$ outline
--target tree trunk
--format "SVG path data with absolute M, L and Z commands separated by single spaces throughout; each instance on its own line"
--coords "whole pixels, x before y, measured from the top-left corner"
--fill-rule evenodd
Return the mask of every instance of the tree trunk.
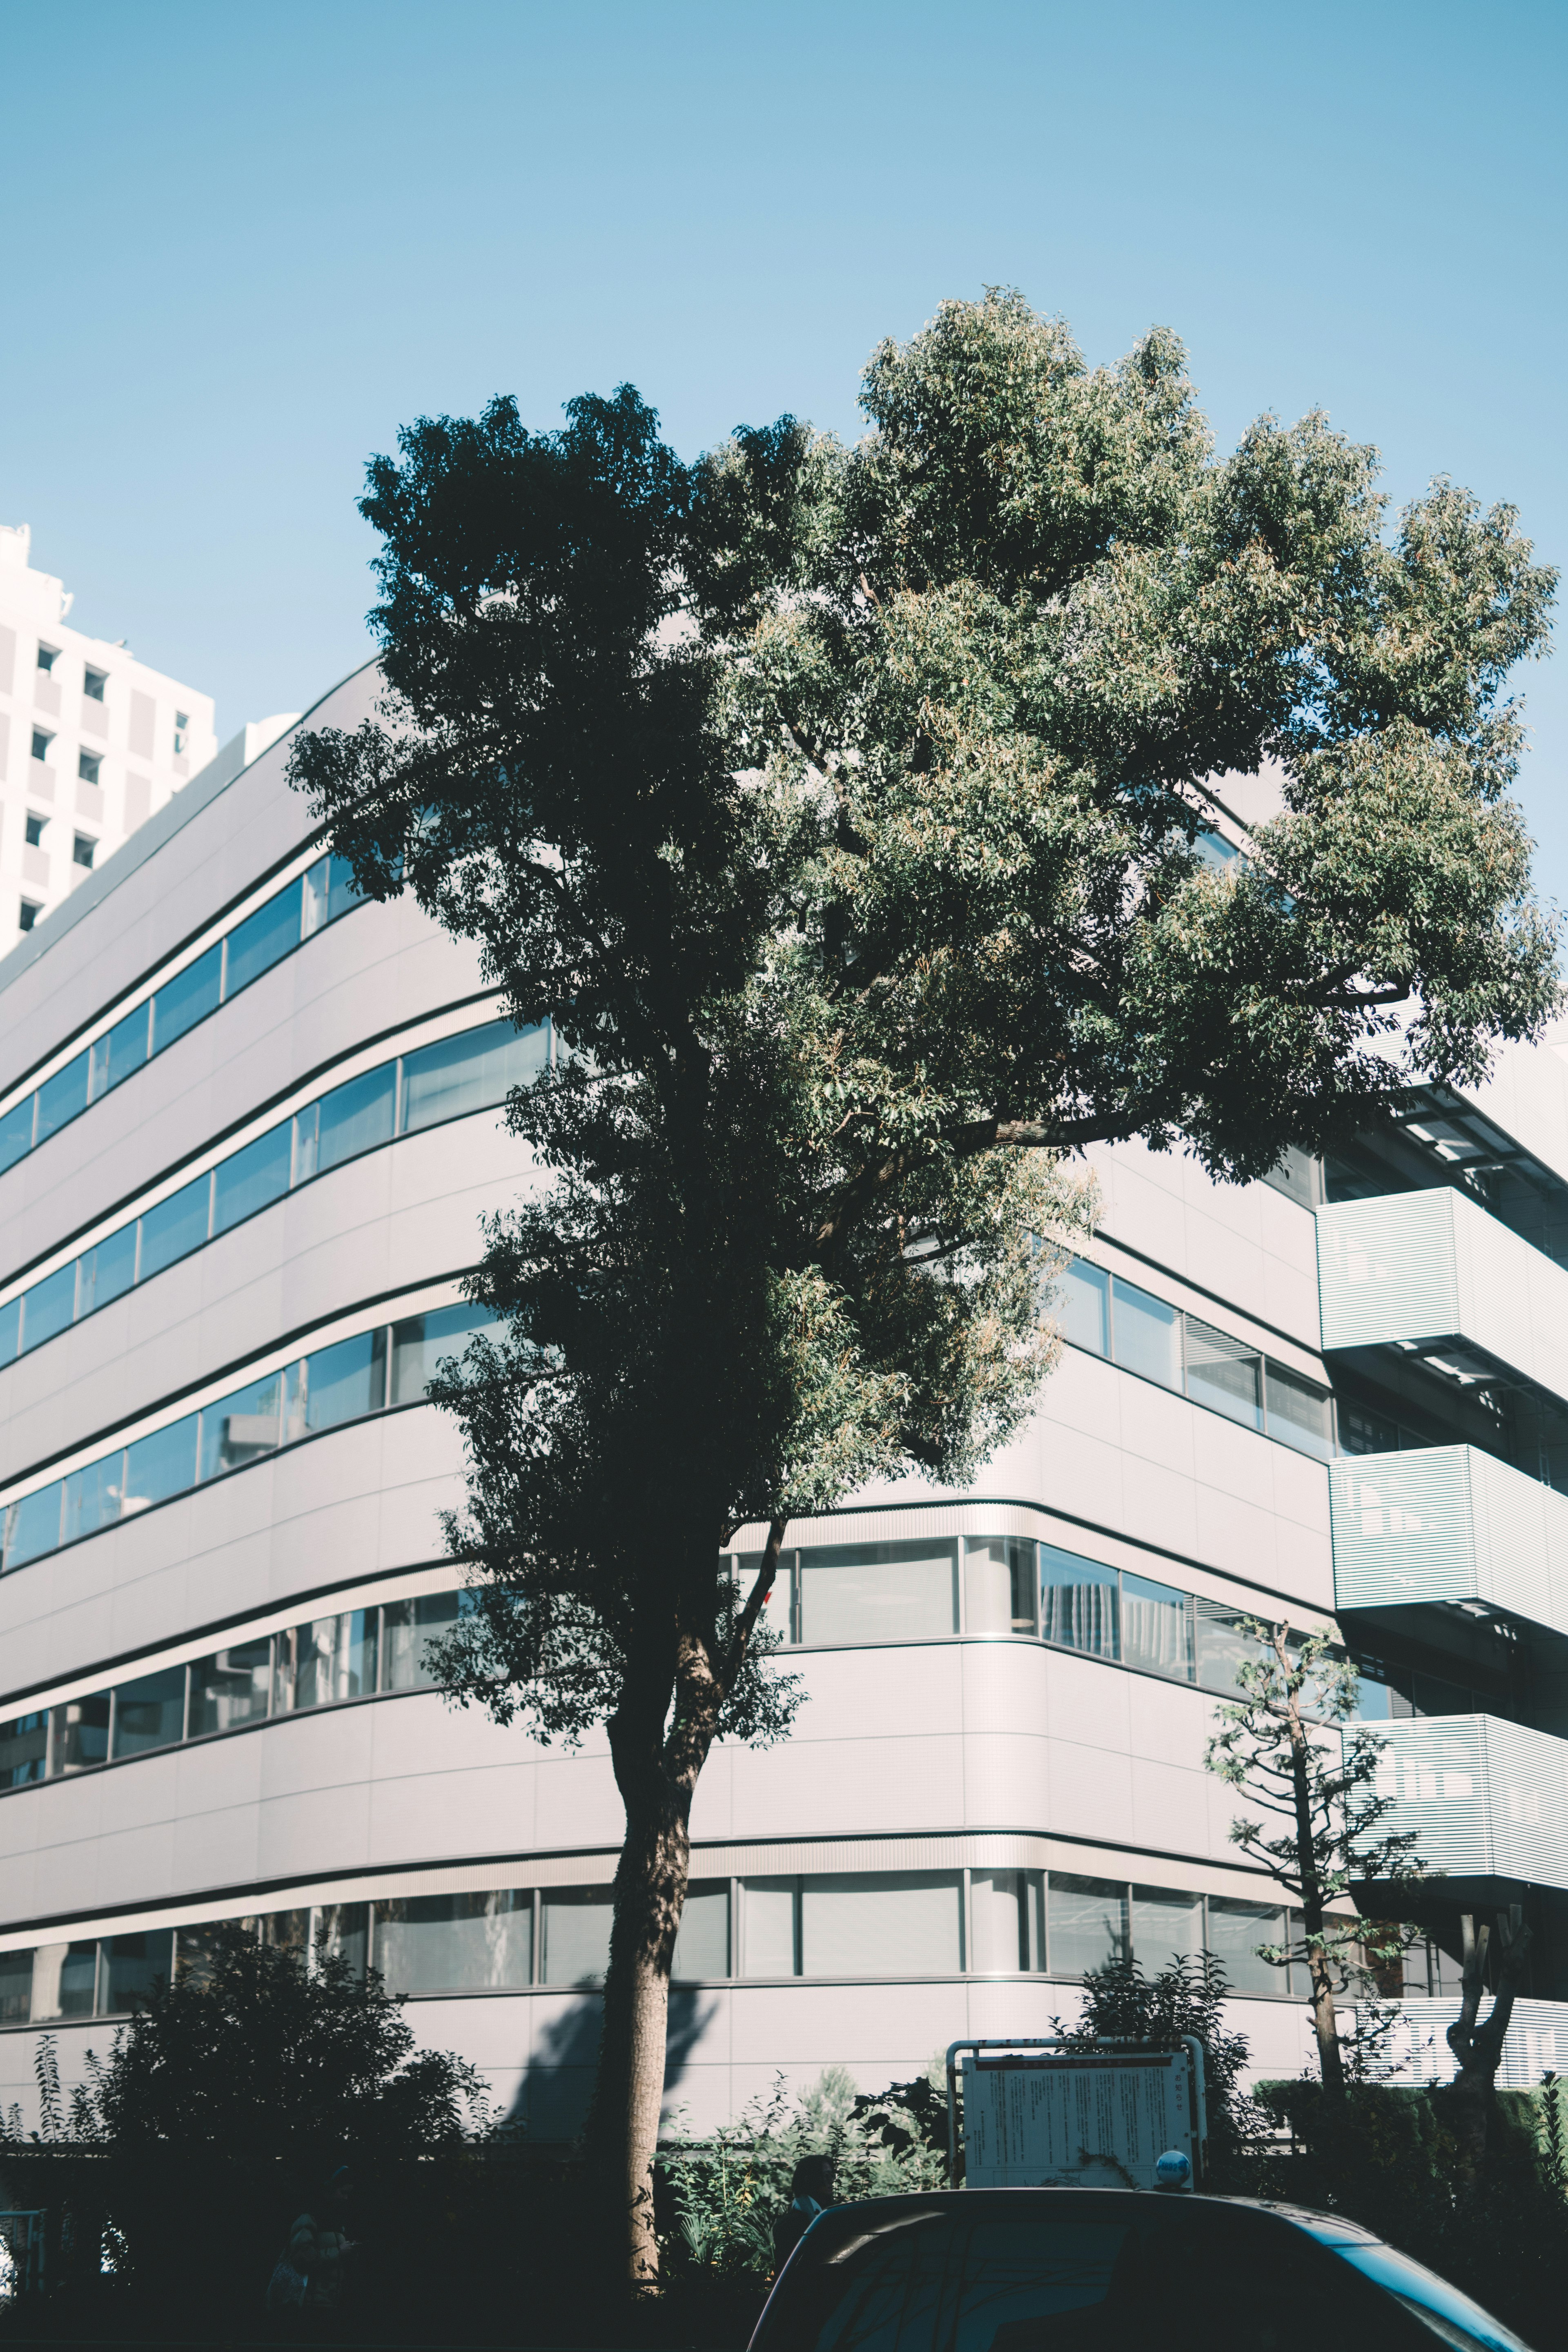
M 1275 1627 L 1274 1644 L 1288 1691 L 1286 1710 L 1291 1757 L 1298 1872 L 1302 1895 L 1304 1932 L 1311 1991 L 1311 2007 L 1324 2099 L 1337 2106 L 1342 2102 L 1344 2088 L 1343 2061 L 1338 2032 L 1333 1976 L 1324 1938 L 1324 1909 L 1312 1821 L 1310 1736 L 1301 1714 L 1299 1691 L 1294 1685 L 1288 1652 L 1288 1627 Z
M 1521 1906 L 1497 1916 L 1498 1938 L 1502 1956 L 1491 2010 L 1483 2027 L 1476 2023 L 1484 1986 L 1484 1968 L 1490 1930 L 1470 1915 L 1463 1915 L 1462 1995 L 1459 2016 L 1447 2031 L 1447 2039 L 1458 2061 L 1458 2072 L 1446 2096 L 1459 2143 L 1462 2177 L 1467 2186 L 1475 2186 L 1485 2166 L 1491 2114 L 1495 2105 L 1495 2082 L 1514 2001 L 1523 1982 L 1531 1938 L 1531 1927 L 1522 1925 Z
M 647 1801 L 664 1777 L 658 1757 L 644 1775 L 637 1811 L 628 1801 L 627 1832 L 616 1869 L 610 1958 L 605 1989 L 603 2029 L 588 2137 L 595 2173 L 626 2276 L 635 2292 L 648 2292 L 658 2284 L 658 2252 L 654 2229 L 654 2167 L 664 2086 L 670 1968 L 689 1875 L 688 1799 L 652 1806 Z
M 658 2286 L 659 2259 L 654 2223 L 654 2173 L 667 2060 L 668 1998 L 672 1958 L 689 1879 L 689 1807 L 775 1572 L 785 1523 L 773 1521 L 754 1583 L 725 1654 L 718 1655 L 711 1602 L 696 1612 L 697 1624 L 677 1624 L 672 1641 L 634 1643 L 634 1662 L 607 1730 L 616 1782 L 626 1809 L 626 1830 L 614 1884 L 614 1911 L 598 2065 L 585 2141 L 615 2253 L 634 2293 L 649 2294 Z

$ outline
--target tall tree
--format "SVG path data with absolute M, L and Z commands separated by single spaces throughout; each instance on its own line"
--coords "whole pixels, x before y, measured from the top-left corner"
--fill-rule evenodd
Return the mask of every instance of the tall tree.
M 1378 1787 L 1387 1743 L 1358 1719 L 1359 1671 L 1321 1634 L 1250 1622 L 1258 1654 L 1237 1670 L 1241 1698 L 1218 1709 L 1220 1727 L 1209 1739 L 1205 1762 L 1256 1809 L 1231 1822 L 1230 1840 L 1273 1877 L 1302 1919 L 1282 1943 L 1258 1946 L 1258 1954 L 1276 1967 L 1306 1966 L 1324 2097 L 1340 2102 L 1346 2084 L 1336 2006 L 1347 1992 L 1368 1988 L 1402 1959 L 1416 1932 L 1408 1916 L 1419 1901 L 1424 1875 L 1415 1833 L 1383 1828 L 1396 1801 Z M 1378 1916 L 1358 1917 L 1349 1904 L 1355 1888 L 1375 1887 Z M 1268 1816 L 1283 1825 L 1270 1833 Z
M 1511 516 L 1439 483 L 1386 537 L 1373 458 L 1312 416 L 1287 430 L 1267 417 L 1217 461 L 1173 336 L 1153 331 L 1118 367 L 1089 370 L 1063 325 L 996 291 L 875 352 L 863 383 L 868 433 L 851 447 L 785 418 L 683 465 L 635 391 L 573 401 L 562 431 L 532 435 L 506 399 L 473 420 L 421 420 L 371 465 L 363 510 L 381 533 L 382 719 L 300 742 L 293 775 L 364 890 L 405 891 L 479 952 L 514 1021 L 552 1020 L 567 1051 L 510 1114 L 537 1158 L 538 1189 L 491 1223 L 476 1289 L 506 1320 L 440 1391 L 466 1431 L 470 1502 L 451 1539 L 474 1567 L 479 1605 L 447 1654 L 451 1688 L 551 1738 L 605 1725 L 626 1813 L 592 2137 L 640 2279 L 656 2266 L 649 2192 L 671 1952 L 684 1896 L 691 1793 L 715 1738 L 776 1736 L 789 1696 L 760 1664 L 760 1620 L 788 1520 L 910 1464 L 962 1485 L 1018 1423 L 1053 1358 L 1032 1234 L 1068 1241 L 1089 1205 L 1062 1156 L 1118 1137 L 1190 1145 L 1215 1175 L 1247 1180 L 1362 1115 L 1392 1080 L 1477 1077 L 1492 1036 L 1532 1034 L 1556 1003 L 1553 933 L 1529 897 L 1527 838 L 1505 792 L 1521 739 L 1501 680 L 1542 639 L 1552 587 Z M 1279 760 L 1286 808 L 1223 877 L 1201 855 L 1208 779 Z M 737 1598 L 716 1564 L 738 1528 L 768 1528 L 760 1570 Z

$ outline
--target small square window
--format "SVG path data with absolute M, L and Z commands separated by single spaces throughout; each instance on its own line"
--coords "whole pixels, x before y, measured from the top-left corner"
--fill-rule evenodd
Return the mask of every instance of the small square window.
M 39 905 L 24 899 L 20 903 L 18 924 L 22 933 L 29 932 L 34 927 L 41 909 Z
M 183 755 L 188 751 L 189 715 L 176 710 L 174 723 L 174 748 L 176 755 Z
M 58 656 L 58 650 L 40 642 L 37 651 L 37 667 L 44 673 L 50 673 Z
M 74 836 L 73 854 L 73 862 L 77 866 L 90 870 L 93 865 L 96 846 L 96 841 L 91 837 L 79 834 Z
M 105 689 L 107 682 L 107 674 L 87 667 L 84 674 L 84 695 L 101 703 L 105 698 Z
M 47 820 L 42 815 L 29 812 L 26 815 L 25 821 L 26 841 L 27 846 L 34 847 L 40 846 Z
M 41 762 L 47 761 L 49 746 L 53 740 L 52 736 L 45 730 L 36 728 L 32 731 L 31 757 Z
M 102 755 L 84 751 L 79 751 L 79 778 L 96 787 L 100 785 Z

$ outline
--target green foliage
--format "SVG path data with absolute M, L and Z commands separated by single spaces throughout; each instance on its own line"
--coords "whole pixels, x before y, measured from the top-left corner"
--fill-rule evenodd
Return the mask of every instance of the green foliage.
M 1282 1945 L 1259 1945 L 1258 1954 L 1276 1968 L 1304 1960 L 1314 1979 L 1334 1992 L 1373 1990 L 1378 1971 L 1401 1959 L 1416 1930 L 1403 1916 L 1417 1902 L 1426 1874 L 1416 1857 L 1415 1832 L 1378 1832 L 1395 1801 L 1375 1788 L 1386 1742 L 1357 1718 L 1360 1675 L 1326 1636 L 1247 1621 L 1259 1654 L 1237 1669 L 1241 1698 L 1216 1710 L 1221 1728 L 1209 1738 L 1205 1763 L 1256 1809 L 1230 1824 L 1229 1840 L 1263 1866 L 1305 1913 L 1304 1933 Z M 1323 1906 L 1346 1903 L 1353 1888 L 1375 1883 L 1386 1916 L 1368 1918 L 1325 1911 Z M 1270 1835 L 1268 1816 L 1283 1825 Z
M 445 1654 L 455 1686 L 568 1737 L 616 1710 L 650 1618 L 683 1628 L 662 1643 L 668 1706 L 693 1643 L 731 1730 L 774 1737 L 789 1703 L 763 1690 L 710 1561 L 733 1528 L 806 1513 L 910 1462 L 962 1484 L 1018 1424 L 1052 1359 L 1027 1236 L 1080 1226 L 1089 1206 L 1047 1157 L 1101 1138 L 1187 1139 L 1215 1174 L 1245 1178 L 1340 1131 L 1399 1079 L 1474 1078 L 1495 1034 L 1534 1034 L 1558 1002 L 1553 928 L 1529 897 L 1527 840 L 1505 789 L 1522 740 L 1502 681 L 1543 643 L 1554 575 L 1534 563 L 1513 518 L 1440 482 L 1386 533 L 1373 457 L 1312 415 L 1289 429 L 1266 417 L 1216 459 L 1174 336 L 1156 330 L 1116 367 L 1089 370 L 1065 326 L 994 290 L 873 354 L 862 389 L 869 432 L 851 447 L 784 419 L 682 466 L 632 388 L 572 402 L 560 433 L 531 434 L 505 399 L 474 420 L 422 420 L 371 467 L 363 511 L 379 530 L 385 719 L 301 740 L 292 772 L 365 888 L 406 890 L 479 955 L 517 1021 L 555 1020 L 572 1055 L 511 1108 L 548 1185 L 493 1225 L 479 1290 L 509 1321 L 439 1392 L 464 1423 L 474 1475 L 453 1542 L 485 1571 L 487 1601 Z M 1287 804 L 1224 878 L 1194 854 L 1207 777 L 1278 761 Z
M 1162 2048 L 1178 2048 L 1185 2036 L 1194 2036 L 1203 2046 L 1210 2186 L 1218 2193 L 1258 2193 L 1266 2153 L 1268 2122 L 1244 2086 L 1251 2052 L 1246 2036 L 1229 2027 L 1224 2008 L 1229 1994 L 1223 1966 L 1211 1953 L 1173 1958 L 1152 1977 L 1146 1977 L 1135 1958 L 1117 1959 L 1085 1975 L 1082 2011 L 1072 2021 L 1052 2021 L 1069 2048 L 1087 2048 L 1102 2040 L 1142 2042 Z
M 676 2283 L 693 2273 L 766 2278 L 775 2266 L 773 2229 L 789 2207 L 794 2167 L 807 2155 L 832 2158 L 837 2200 L 842 2202 L 946 2185 L 947 2136 L 945 2074 L 940 2054 L 922 2077 L 874 2095 L 858 2095 L 847 2070 L 835 2065 L 792 2102 L 781 2077 L 770 2096 L 752 2101 L 738 2122 L 703 2140 L 670 2141 L 660 2148 L 659 2168 L 671 2218 L 665 2241 Z
M 785 417 L 683 465 L 633 388 L 571 402 L 560 432 L 531 434 L 506 399 L 472 419 L 420 420 L 371 466 L 363 511 L 379 531 L 384 709 L 356 732 L 302 736 L 289 772 L 364 891 L 404 892 L 465 941 L 516 1023 L 552 1022 L 565 1052 L 509 1109 L 534 1173 L 521 1202 L 491 1219 L 472 1292 L 503 1318 L 431 1391 L 461 1423 L 469 1465 L 467 1507 L 446 1528 L 478 1600 L 439 1654 L 451 1692 L 554 1738 L 604 1725 L 628 1819 L 611 1944 L 601 2080 L 649 2159 L 653 2092 L 633 2090 L 632 2006 L 667 1974 L 683 1899 L 690 1797 L 714 1738 L 778 1738 L 797 1695 L 771 1671 L 757 1622 L 788 1521 L 910 1468 L 961 1486 L 1022 1426 L 1058 1352 L 1047 1285 L 1094 1213 L 1071 1156 L 1094 1141 L 1185 1142 L 1216 1177 L 1247 1180 L 1358 1123 L 1394 1084 L 1478 1078 L 1496 1036 L 1533 1037 L 1559 1005 L 1555 923 L 1534 905 L 1512 781 L 1522 739 L 1507 673 L 1543 646 L 1555 575 L 1535 563 L 1514 516 L 1438 482 L 1389 527 L 1373 457 L 1313 415 L 1288 428 L 1267 417 L 1217 458 L 1175 337 L 1154 330 L 1116 367 L 1089 370 L 1065 327 L 997 289 L 876 351 L 862 384 L 868 433 L 850 447 Z M 1273 762 L 1284 804 L 1222 877 L 1198 853 L 1214 778 Z M 716 1563 L 740 1528 L 768 1526 L 772 1549 L 742 1603 Z
M 98 2144 L 126 2158 L 173 2149 L 187 2159 L 284 2160 L 299 2168 L 356 2157 L 415 2155 L 459 2145 L 489 2124 L 479 2079 L 470 2066 L 448 2054 L 419 2050 L 401 2008 L 374 1977 L 358 1980 L 342 1958 L 321 1952 L 310 1968 L 296 1950 L 237 1937 L 216 1951 L 208 1966 L 157 1986 L 115 2037 L 107 2061 L 88 2053 L 88 2080 L 62 2103 L 52 2037 L 43 2037 L 37 2063 L 41 2094 L 41 2138 Z M 12 2110 L 12 2137 L 19 2137 L 19 2113 Z

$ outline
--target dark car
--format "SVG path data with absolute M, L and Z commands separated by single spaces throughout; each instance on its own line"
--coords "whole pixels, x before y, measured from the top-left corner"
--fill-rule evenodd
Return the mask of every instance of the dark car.
M 1355 2224 L 1328 2213 L 1256 2200 L 1134 2191 L 1045 2188 L 940 2191 L 831 2208 L 812 2224 L 779 2275 L 752 2340 L 752 2352 L 1434 2352 L 1435 2341 L 1464 2352 L 1529 2352 L 1521 2339 L 1446 2281 Z

